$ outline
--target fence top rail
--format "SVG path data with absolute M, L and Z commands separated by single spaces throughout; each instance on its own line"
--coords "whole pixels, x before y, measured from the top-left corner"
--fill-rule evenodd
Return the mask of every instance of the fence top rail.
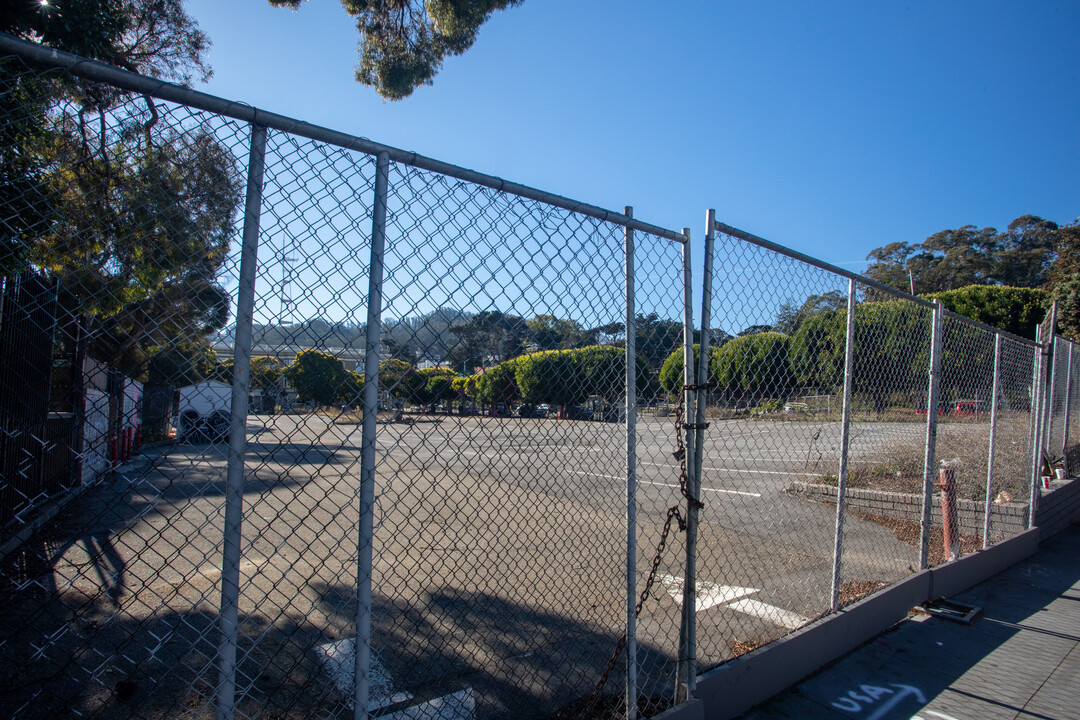
M 567 210 L 681 243 L 687 242 L 686 234 L 637 220 L 627 215 L 451 164 L 408 151 L 233 101 L 44 46 L 0 32 L 0 54 L 18 56 L 32 65 L 63 70 L 75 76 L 94 81 L 107 83 L 119 88 L 238 120 L 375 156 L 385 154 L 393 161 Z
M 715 230 L 778 253 L 886 292 L 900 299 L 911 301 L 932 309 L 935 303 L 825 262 L 720 222 L 715 221 Z M 993 326 L 958 314 L 943 308 L 945 314 L 961 322 L 1002 336 L 1013 341 L 1033 347 L 1042 347 L 1039 343 Z
M 750 243 L 855 281 L 882 291 L 902 299 L 910 301 L 928 308 L 934 308 L 934 303 L 927 300 L 823 261 L 720 222 L 715 221 L 715 230 Z

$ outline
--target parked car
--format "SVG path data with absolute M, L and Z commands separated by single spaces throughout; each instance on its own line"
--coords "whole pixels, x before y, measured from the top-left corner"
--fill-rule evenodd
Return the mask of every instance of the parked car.
M 961 400 L 956 403 L 952 411 L 953 413 L 958 415 L 975 417 L 981 415 L 989 413 L 991 408 L 987 404 L 981 401 Z
M 579 405 L 574 405 L 566 408 L 567 418 L 573 420 L 592 420 L 593 413 L 591 409 L 585 406 Z

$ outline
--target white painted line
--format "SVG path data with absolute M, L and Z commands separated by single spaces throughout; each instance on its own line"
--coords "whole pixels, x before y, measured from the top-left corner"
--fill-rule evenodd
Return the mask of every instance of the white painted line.
M 709 488 L 702 488 L 703 491 L 714 492 L 760 498 L 762 494 L 758 493 L 723 489 Z M 679 489 L 679 484 L 673 484 L 663 483 L 641 480 L 636 481 L 639 484 L 651 485 Z
M 718 585 L 702 581 L 696 581 L 695 609 L 699 612 L 724 603 L 740 598 L 758 591 L 758 589 L 742 587 Z M 683 601 L 683 593 L 684 585 L 683 578 L 669 575 L 660 575 L 659 578 L 668 593 L 672 597 L 681 605 Z
M 569 472 L 576 474 L 585 476 L 598 477 L 609 479 L 625 481 L 626 477 L 624 476 L 614 476 L 597 473 L 582 471 L 572 470 Z
M 757 498 L 761 498 L 761 494 L 752 492 L 723 489 L 709 488 L 701 488 L 702 491 L 737 495 Z
M 776 471 L 754 470 L 709 466 L 703 468 L 707 471 L 719 472 L 772 475 L 789 476 L 815 476 L 819 473 L 797 471 Z M 678 469 L 679 465 L 674 465 L 655 463 L 644 461 L 638 461 L 638 465 L 648 465 L 673 469 Z
M 778 607 L 752 599 L 741 599 L 728 605 L 731 609 L 751 615 L 785 627 L 792 630 L 796 629 L 808 623 L 808 619 Z

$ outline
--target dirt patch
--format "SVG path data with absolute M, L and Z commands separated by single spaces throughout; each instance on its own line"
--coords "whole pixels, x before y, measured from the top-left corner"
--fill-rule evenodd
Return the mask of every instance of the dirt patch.
M 729 642 L 729 648 L 734 656 L 737 657 L 750 652 L 766 644 L 766 641 L 754 641 L 734 640 Z
M 840 605 L 845 606 L 855 602 L 868 595 L 888 585 L 888 583 L 883 581 L 849 581 L 841 585 L 838 592 Z
M 921 525 L 917 522 L 857 512 L 853 514 L 861 520 L 875 523 L 888 529 L 896 536 L 898 540 L 914 547 L 918 547 L 921 540 Z M 943 535 L 940 527 L 934 526 L 931 530 L 929 540 L 929 565 L 939 565 L 946 562 Z M 961 555 L 969 555 L 982 547 L 982 537 L 973 535 L 961 534 Z

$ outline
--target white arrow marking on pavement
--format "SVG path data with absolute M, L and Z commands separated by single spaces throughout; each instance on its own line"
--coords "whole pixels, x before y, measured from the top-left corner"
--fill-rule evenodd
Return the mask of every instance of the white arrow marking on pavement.
M 758 589 L 743 587 L 718 585 L 702 581 L 697 581 L 696 586 L 695 608 L 698 612 L 759 591 Z M 669 575 L 660 575 L 659 579 L 669 594 L 681 605 L 683 601 L 684 583 L 682 578 Z
M 756 600 L 744 597 L 760 591 L 760 589 L 746 587 L 718 585 L 703 581 L 696 581 L 695 609 L 699 612 L 721 604 L 736 611 L 751 615 L 790 629 L 796 629 L 808 623 L 809 619 L 775 606 Z M 675 576 L 660 574 L 659 578 L 670 596 L 681 605 L 683 601 L 683 579 Z
M 742 599 L 728 605 L 732 609 L 745 613 L 794 630 L 808 623 L 808 619 L 797 614 L 766 603 L 751 599 Z
M 909 695 L 913 696 L 920 704 L 926 704 L 926 698 L 918 688 L 912 686 L 892 683 L 892 686 L 901 690 L 887 702 L 876 710 L 867 720 L 879 720 L 883 717 L 894 707 Z

